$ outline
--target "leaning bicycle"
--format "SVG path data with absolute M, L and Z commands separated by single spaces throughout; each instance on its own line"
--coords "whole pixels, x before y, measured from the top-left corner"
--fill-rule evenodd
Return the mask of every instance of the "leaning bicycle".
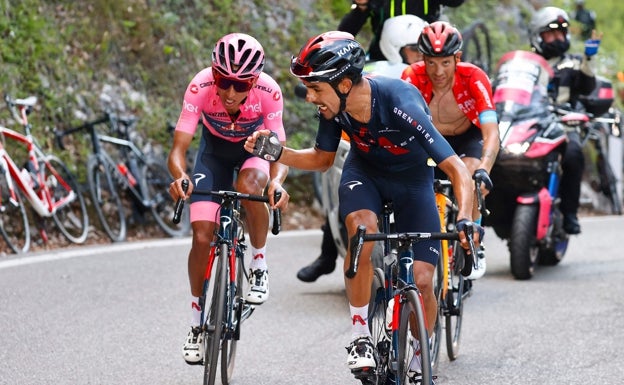
M 0 127 L 1 142 L 0 147 L 0 195 L 2 199 L 0 206 L 0 215 L 2 219 L 2 234 L 10 249 L 17 253 L 28 251 L 30 246 L 30 230 L 27 216 L 23 207 L 23 196 L 30 203 L 40 235 L 45 244 L 49 240 L 45 219 L 52 218 L 56 226 L 69 242 L 80 244 L 86 240 L 88 233 L 88 216 L 85 202 L 76 179 L 64 162 L 54 155 L 45 152 L 31 132 L 32 127 L 28 120 L 28 116 L 37 102 L 36 97 L 32 96 L 25 99 L 12 99 L 9 95 L 5 95 L 5 100 L 14 118 L 23 126 L 24 134 L 5 127 Z M 26 156 L 26 162 L 17 162 L 10 153 L 23 152 Z
M 221 372 L 221 384 L 226 385 L 231 383 L 235 362 L 236 350 L 242 323 L 251 316 L 255 309 L 254 305 L 246 302 L 243 295 L 243 284 L 249 280 L 244 264 L 244 257 L 247 247 L 241 209 L 241 200 L 247 200 L 266 203 L 270 200 L 266 196 L 246 194 L 233 191 L 202 191 L 194 190 L 192 194 L 211 195 L 222 199 L 219 212 L 219 227 L 215 232 L 216 238 L 210 249 L 202 296 L 198 299 L 201 310 L 201 327 L 204 334 L 204 374 L 203 381 L 204 385 L 214 385 L 217 371 Z M 281 223 L 280 210 L 273 210 L 272 234 L 279 234 Z M 185 201 L 179 200 L 175 206 L 173 222 L 179 222 Z M 276 203 L 280 198 L 282 193 L 276 193 L 274 197 Z
M 141 220 L 146 210 L 151 213 L 159 227 L 169 236 L 174 237 L 187 235 L 191 227 L 185 211 L 185 219 L 174 225 L 170 220 L 173 215 L 173 201 L 167 192 L 170 181 L 170 174 L 164 161 L 145 154 L 132 140 L 131 135 L 137 121 L 134 116 L 122 117 L 110 111 L 106 111 L 101 117 L 74 128 L 55 132 L 57 146 L 64 148 L 63 137 L 83 130 L 87 132 L 92 146 L 92 153 L 87 160 L 87 177 L 93 205 L 103 229 L 113 242 L 125 241 L 127 235 L 128 219 L 127 214 L 131 212 Z M 99 125 L 107 127 L 109 134 L 98 130 Z

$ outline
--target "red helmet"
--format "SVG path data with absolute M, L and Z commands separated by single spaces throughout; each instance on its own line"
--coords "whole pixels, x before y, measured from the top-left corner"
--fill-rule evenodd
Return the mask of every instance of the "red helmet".
M 457 29 L 447 22 L 441 21 L 437 21 L 424 28 L 418 40 L 418 50 L 426 56 L 443 57 L 452 56 L 461 50 L 463 42 L 461 34 Z

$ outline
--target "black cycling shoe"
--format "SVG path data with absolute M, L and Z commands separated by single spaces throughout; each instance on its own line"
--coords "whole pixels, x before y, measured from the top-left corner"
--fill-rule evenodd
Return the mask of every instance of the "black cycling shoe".
M 576 214 L 574 213 L 568 213 L 564 214 L 564 221 L 563 225 L 564 231 L 568 234 L 573 235 L 581 233 L 580 223 L 579 222 Z
M 297 276 L 298 279 L 304 282 L 313 282 L 317 280 L 320 276 L 325 274 L 329 274 L 334 271 L 335 267 L 335 259 L 321 255 L 313 262 L 309 265 L 304 267 L 298 271 Z

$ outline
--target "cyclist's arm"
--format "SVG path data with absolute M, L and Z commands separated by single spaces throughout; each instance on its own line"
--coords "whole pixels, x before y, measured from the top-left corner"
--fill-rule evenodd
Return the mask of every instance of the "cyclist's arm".
M 481 123 L 481 128 L 483 139 L 483 147 L 482 151 L 481 162 L 478 168 L 483 168 L 489 173 L 490 173 L 497 156 L 500 146 L 499 129 L 498 124 L 495 120 L 494 122 Z
M 173 144 L 168 159 L 168 165 L 169 171 L 175 182 L 171 185 L 170 192 L 173 199 L 176 200 L 181 197 L 185 198 L 190 196 L 194 185 L 191 182 L 188 190 L 185 196 L 180 182 L 184 179 L 190 179 L 186 172 L 186 153 L 193 139 L 193 135 L 186 132 L 176 130 L 174 133 Z
M 452 184 L 453 190 L 459 206 L 458 219 L 467 219 L 472 221 L 473 200 L 475 195 L 474 186 L 470 172 L 458 155 L 453 155 L 438 164 L 438 166 L 448 177 Z

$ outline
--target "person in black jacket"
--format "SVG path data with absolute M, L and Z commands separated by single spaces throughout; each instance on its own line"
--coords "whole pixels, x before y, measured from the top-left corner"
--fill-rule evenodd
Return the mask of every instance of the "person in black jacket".
M 465 0 L 353 0 L 353 4 L 350 12 L 343 17 L 338 27 L 338 30 L 348 32 L 355 36 L 370 18 L 372 30 L 374 35 L 369 47 L 368 52 L 369 60 L 373 61 L 386 60 L 379 47 L 379 43 L 384 22 L 389 18 L 406 14 L 411 14 L 419 17 L 430 23 L 439 19 L 442 6 L 457 7 L 464 3 Z
M 591 38 L 585 42 L 585 50 L 583 55 L 575 55 L 567 53 L 570 46 L 569 35 L 569 18 L 566 12 L 556 7 L 545 7 L 536 12 L 533 16 L 530 25 L 530 41 L 533 51 L 545 58 L 554 70 L 554 76 L 549 85 L 549 93 L 552 103 L 556 105 L 569 104 L 572 108 L 576 107 L 580 95 L 588 95 L 596 88 L 596 78 L 592 68 L 591 61 L 592 57 L 597 54 L 602 36 L 593 31 Z M 577 216 L 584 163 L 581 140 L 578 132 L 569 130 L 567 134 L 568 141 L 562 163 L 563 173 L 560 186 L 561 210 L 564 216 L 564 230 L 569 234 L 579 234 L 581 230 Z

